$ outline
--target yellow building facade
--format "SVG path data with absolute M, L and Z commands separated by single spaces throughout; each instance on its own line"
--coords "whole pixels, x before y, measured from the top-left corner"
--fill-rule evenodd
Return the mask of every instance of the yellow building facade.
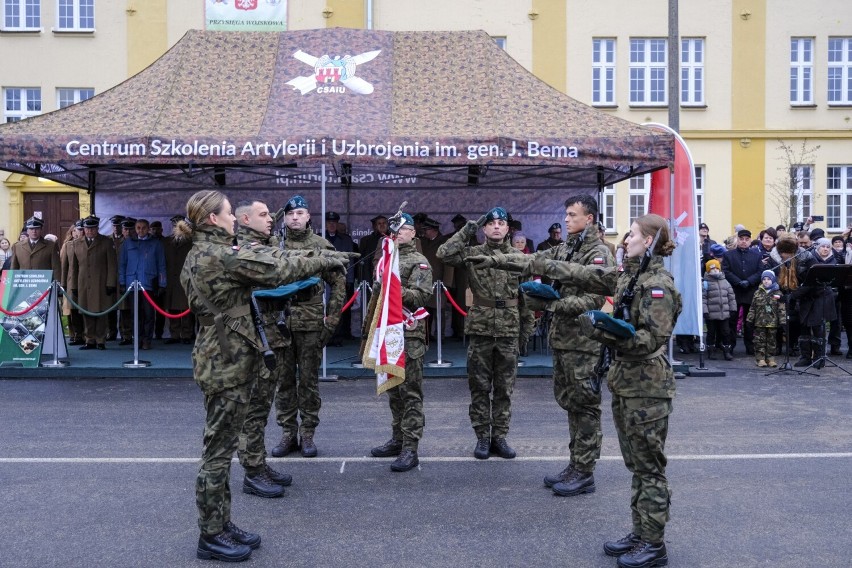
M 738 222 L 755 231 L 811 215 L 827 216 L 819 225 L 836 234 L 852 223 L 852 31 L 852 5 L 846 0 L 821 0 L 818 5 L 787 0 L 679 0 L 681 99 L 679 107 L 680 132 L 690 147 L 699 178 L 700 218 L 710 225 L 712 238 L 724 239 Z M 668 123 L 667 72 L 661 67 L 668 30 L 669 0 L 647 0 L 642 2 L 561 0 L 287 0 L 288 29 L 346 27 L 397 30 L 444 30 L 483 29 L 501 43 L 514 59 L 553 87 L 600 110 L 634 122 Z M 68 31 L 57 25 L 57 0 L 40 0 L 40 28 L 20 31 L 0 22 L 0 83 L 4 104 L 4 121 L 55 110 L 74 93 L 105 91 L 148 66 L 190 29 L 204 28 L 204 1 L 164 0 L 94 0 L 94 27 Z M 92 204 L 87 193 L 30 177 L 0 173 L 0 227 L 9 236 L 23 224 L 27 193 L 77 193 L 80 217 L 88 214 Z M 648 179 L 637 179 L 606 190 L 604 205 L 610 235 L 622 235 L 647 203 Z M 26 97 L 34 89 L 40 90 L 39 111 L 26 109 Z M 792 213 L 788 194 L 793 167 L 796 200 Z M 22 111 L 9 108 L 23 96 Z

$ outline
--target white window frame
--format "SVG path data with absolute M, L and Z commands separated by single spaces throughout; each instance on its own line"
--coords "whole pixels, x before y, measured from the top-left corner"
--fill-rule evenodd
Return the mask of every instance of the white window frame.
M 632 225 L 635 219 L 643 215 L 647 214 L 649 205 L 649 196 L 651 181 L 651 174 L 646 174 L 630 178 L 628 182 L 629 186 L 628 223 L 628 227 Z
M 631 106 L 666 106 L 668 102 L 667 81 L 668 83 L 667 38 L 630 38 L 630 70 L 629 100 Z
M 697 223 L 699 224 L 705 222 L 704 215 L 704 190 L 706 166 L 702 165 L 694 165 L 695 189 L 695 196 L 697 207 Z
M 3 0 L 2 20 L 0 20 L 0 30 L 7 31 L 41 31 L 41 0 Z M 17 8 L 17 22 L 11 20 L 12 17 L 10 12 L 13 8 Z M 28 9 L 32 11 L 28 15 Z
M 790 48 L 790 104 L 794 106 L 803 105 L 812 106 L 814 102 L 813 93 L 813 49 L 814 39 L 810 37 L 791 37 Z
M 829 37 L 827 53 L 828 64 L 827 71 L 827 101 L 829 106 L 836 105 L 852 105 L 852 37 Z
M 705 38 L 682 38 L 681 43 L 681 63 L 680 70 L 681 74 L 680 95 L 682 106 L 706 106 L 704 95 L 705 89 Z
M 615 98 L 616 86 L 616 40 L 612 38 L 593 38 L 592 65 L 592 93 L 591 98 L 592 106 L 612 106 L 616 104 Z
M 791 200 L 795 198 L 795 204 L 791 201 L 790 208 L 790 212 L 793 222 L 800 221 L 804 221 L 812 214 L 814 169 L 814 165 L 795 165 L 790 167 L 790 178 Z
M 491 36 L 493 41 L 503 50 L 505 51 L 507 47 L 507 37 L 505 36 Z
M 607 234 L 617 234 L 616 221 L 616 191 L 614 185 L 608 185 L 603 187 L 602 200 L 600 207 L 600 213 L 603 225 Z
M 55 31 L 64 32 L 87 32 L 94 31 L 95 27 L 95 0 L 56 0 L 56 26 Z M 82 12 L 84 7 L 91 10 L 91 16 L 86 16 L 87 21 L 82 21 Z M 65 10 L 71 8 L 71 17 L 65 16 Z M 71 25 L 68 23 L 69 18 Z
M 37 87 L 8 87 L 3 89 L 2 100 L 4 115 L 3 123 L 16 122 L 34 116 L 42 114 L 43 103 L 41 93 L 41 89 Z M 19 108 L 8 108 L 11 106 L 16 106 Z
M 835 165 L 829 164 L 826 170 L 826 193 L 827 200 L 826 221 L 828 229 L 835 230 L 841 230 L 852 225 L 852 165 Z
M 57 104 L 57 108 L 61 109 L 86 100 L 94 96 L 94 88 L 58 88 L 56 98 Z

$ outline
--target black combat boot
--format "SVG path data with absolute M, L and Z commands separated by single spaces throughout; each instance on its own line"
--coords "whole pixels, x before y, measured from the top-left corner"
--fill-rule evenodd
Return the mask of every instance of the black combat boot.
M 621 568 L 649 568 L 662 566 L 666 566 L 668 561 L 666 548 L 664 542 L 656 543 L 651 543 L 640 539 L 630 551 L 618 557 L 617 565 Z
M 390 467 L 391 470 L 397 472 L 406 472 L 418 466 L 419 462 L 417 451 L 410 448 L 404 448 L 397 458 L 392 463 Z
M 251 556 L 252 550 L 250 546 L 238 543 L 233 538 L 230 533 L 223 531 L 218 534 L 210 536 L 206 535 L 200 535 L 197 547 L 197 558 L 202 559 L 213 559 L 228 562 L 238 562 L 246 560 Z
M 476 445 L 474 452 L 474 457 L 477 459 L 484 460 L 489 458 L 490 452 L 489 453 L 490 445 L 490 437 L 480 437 Z
M 272 468 L 268 464 L 264 464 L 264 471 L 267 477 L 274 483 L 283 487 L 291 486 L 293 479 L 291 475 L 284 473 L 278 471 Z
M 277 498 L 282 497 L 285 493 L 284 487 L 274 482 L 266 473 L 264 469 L 252 473 L 246 472 L 243 484 L 243 492 L 249 494 L 255 495 L 266 498 Z
M 632 532 L 626 536 L 616 541 L 611 541 L 605 542 L 603 546 L 605 554 L 609 556 L 616 557 L 620 556 L 630 551 L 641 540 L 639 536 Z
M 316 457 L 318 453 L 317 447 L 314 443 L 313 438 L 314 434 L 311 432 L 309 433 L 303 433 L 301 437 L 301 452 L 303 457 Z
M 574 470 L 573 474 L 570 478 L 563 482 L 556 483 L 552 487 L 554 494 L 561 496 L 573 496 L 585 493 L 592 493 L 596 490 L 593 473 Z
M 799 345 L 801 353 L 800 359 L 794 363 L 793 367 L 807 367 L 811 365 L 813 361 L 811 355 L 812 351 L 811 340 L 811 336 L 801 336 L 799 339 Z
M 733 346 L 727 345 L 722 345 L 722 350 L 723 356 L 726 361 L 730 361 L 733 360 Z
M 714 360 L 716 359 L 715 352 L 716 351 L 714 347 L 709 347 L 707 350 L 707 354 L 708 360 Z
M 512 459 L 516 457 L 516 451 L 509 446 L 504 437 L 492 438 L 490 445 L 490 453 L 505 459 Z
M 571 475 L 574 470 L 573 465 L 569 463 L 569 465 L 556 475 L 551 475 L 545 476 L 544 481 L 544 486 L 550 488 L 557 483 L 563 482 L 570 478 Z
M 240 544 L 246 545 L 253 549 L 260 547 L 261 539 L 260 535 L 245 531 L 236 526 L 232 521 L 229 521 L 224 524 L 223 530 L 235 541 Z
M 285 431 L 278 445 L 275 446 L 271 451 L 272 457 L 283 457 L 294 451 L 298 451 L 298 442 L 295 435 Z
M 392 438 L 381 446 L 375 447 L 371 449 L 371 455 L 375 457 L 389 457 L 398 456 L 402 451 L 402 441 Z

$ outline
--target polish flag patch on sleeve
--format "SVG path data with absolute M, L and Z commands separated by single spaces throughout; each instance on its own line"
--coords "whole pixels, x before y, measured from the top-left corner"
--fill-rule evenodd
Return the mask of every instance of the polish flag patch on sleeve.
M 652 288 L 651 291 L 651 297 L 655 299 L 660 299 L 665 297 L 665 291 L 661 288 Z
M 594 257 L 591 264 L 600 265 L 604 264 L 604 258 L 602 257 Z
M 420 262 L 419 267 L 421 270 L 425 270 L 428 269 L 428 265 Z

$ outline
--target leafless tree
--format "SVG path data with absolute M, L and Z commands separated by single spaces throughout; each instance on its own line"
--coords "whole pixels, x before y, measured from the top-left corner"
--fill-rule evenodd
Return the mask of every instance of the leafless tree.
M 767 184 L 772 202 L 778 214 L 778 220 L 788 228 L 799 219 L 799 210 L 809 215 L 814 199 L 818 196 L 813 191 L 813 169 L 816 157 L 821 145 L 810 146 L 807 139 L 802 139 L 800 144 L 779 139 L 779 145 L 777 149 L 780 153 L 777 159 L 780 164 L 778 168 L 779 176 Z

